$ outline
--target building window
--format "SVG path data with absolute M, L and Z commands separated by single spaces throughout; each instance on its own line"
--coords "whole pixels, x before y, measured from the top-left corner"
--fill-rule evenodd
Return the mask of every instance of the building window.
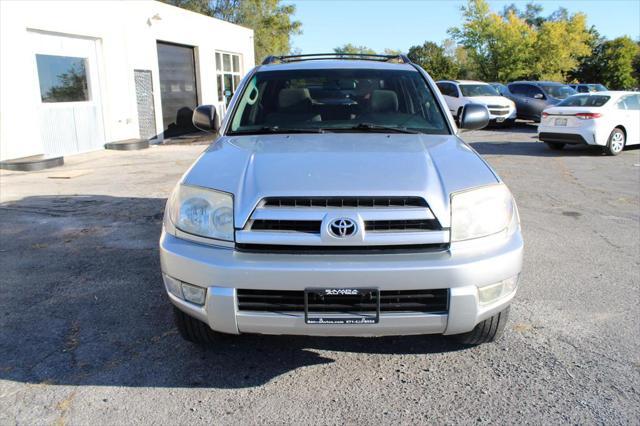
M 80 102 L 89 100 L 89 96 L 87 74 L 86 58 L 37 54 L 36 57 L 41 96 L 42 102 L 48 103 L 63 102 Z
M 240 82 L 241 76 L 241 55 L 218 52 L 215 55 L 216 61 L 216 70 L 218 94 L 218 101 L 223 102 L 223 100 L 227 106 L 229 102 Z

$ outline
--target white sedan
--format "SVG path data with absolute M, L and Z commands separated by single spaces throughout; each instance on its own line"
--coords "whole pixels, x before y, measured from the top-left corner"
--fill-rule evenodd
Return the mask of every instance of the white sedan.
M 550 148 L 558 150 L 563 148 L 567 144 L 582 144 L 602 146 L 608 155 L 617 155 L 628 145 L 640 144 L 640 92 L 610 91 L 604 91 L 591 94 L 581 94 L 570 96 L 558 104 L 543 111 L 541 123 L 538 127 L 538 138 L 547 144 Z

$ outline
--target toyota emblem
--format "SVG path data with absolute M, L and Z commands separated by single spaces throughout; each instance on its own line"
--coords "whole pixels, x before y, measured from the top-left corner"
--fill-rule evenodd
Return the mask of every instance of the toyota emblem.
M 339 218 L 332 220 L 329 224 L 329 230 L 330 234 L 336 237 L 340 238 L 344 238 L 355 234 L 357 230 L 357 226 L 355 221 L 351 219 L 347 218 Z

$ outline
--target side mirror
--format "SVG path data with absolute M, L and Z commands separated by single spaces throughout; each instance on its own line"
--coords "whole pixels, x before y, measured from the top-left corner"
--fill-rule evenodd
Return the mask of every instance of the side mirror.
M 541 93 L 538 93 L 534 94 L 533 98 L 536 99 L 543 99 L 545 98 L 543 94 Z
M 477 130 L 486 127 L 489 123 L 490 117 L 488 109 L 485 105 L 477 104 L 468 104 L 464 106 L 460 115 L 458 127 L 465 130 Z
M 194 110 L 192 120 L 194 126 L 199 129 L 207 132 L 216 133 L 218 132 L 220 126 L 218 120 L 216 109 L 213 105 L 200 105 Z

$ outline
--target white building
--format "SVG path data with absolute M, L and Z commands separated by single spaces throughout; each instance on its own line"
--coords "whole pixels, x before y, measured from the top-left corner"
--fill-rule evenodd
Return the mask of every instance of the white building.
M 154 1 L 0 1 L 0 161 L 40 155 L 51 157 L 102 149 L 105 143 L 131 139 L 158 139 L 191 131 L 191 111 L 197 104 L 213 104 L 224 110 L 226 96 L 233 92 L 240 79 L 254 64 L 253 30 Z

